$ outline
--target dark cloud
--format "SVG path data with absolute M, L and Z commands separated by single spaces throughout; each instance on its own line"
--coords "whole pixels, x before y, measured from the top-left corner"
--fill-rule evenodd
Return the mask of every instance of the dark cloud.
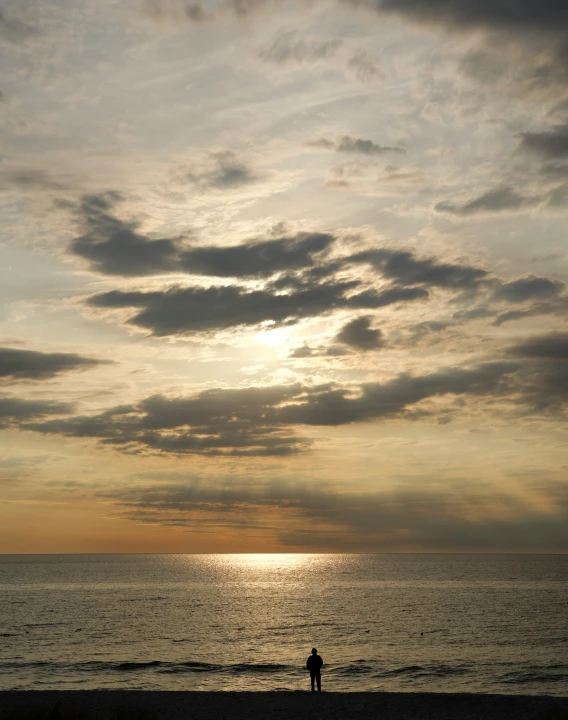
M 154 240 L 149 239 L 137 231 L 138 223 L 122 221 L 115 213 L 115 208 L 122 199 L 121 194 L 114 192 L 108 192 L 95 195 L 85 195 L 74 210 L 81 225 L 85 232 L 70 243 L 69 252 L 88 261 L 94 271 L 109 275 L 130 276 L 140 276 L 171 272 L 179 269 L 180 244 L 178 239 L 167 238 Z
M 156 485 L 121 486 L 98 492 L 98 496 L 119 506 L 122 516 L 137 522 L 183 527 L 225 526 L 235 530 L 255 528 L 270 532 L 286 547 L 369 552 L 382 550 L 479 551 L 565 551 L 568 546 L 568 497 L 564 486 L 549 481 L 529 490 L 533 496 L 547 500 L 535 505 L 530 498 L 472 481 L 441 489 L 430 486 L 427 478 L 423 478 L 418 488 L 400 486 L 388 491 L 358 493 L 331 487 L 323 480 L 299 483 L 284 481 L 259 484 L 230 481 L 211 483 L 198 480 L 179 481 Z M 282 514 L 286 515 L 285 530 L 282 530 Z M 471 507 L 477 508 L 472 519 Z M 515 519 L 510 519 L 514 508 Z
M 16 18 L 8 18 L 0 7 L 0 37 L 9 42 L 15 44 L 20 44 L 38 35 L 38 30 Z
M 509 348 L 509 354 L 522 358 L 526 363 L 523 369 L 522 379 L 523 383 L 522 392 L 519 403 L 525 412 L 546 412 L 555 414 L 564 421 L 566 417 L 566 407 L 568 403 L 568 333 L 563 332 L 534 336 L 521 341 Z
M 0 189 L 9 189 L 15 187 L 24 191 L 49 191 L 66 189 L 67 185 L 59 180 L 55 180 L 52 176 L 43 170 L 31 169 L 26 169 L 14 170 L 6 169 L 0 176 Z
M 385 80 L 385 75 L 378 58 L 365 50 L 359 50 L 348 60 L 348 67 L 354 72 L 356 79 L 363 83 L 368 83 Z
M 223 0 L 212 7 L 210 2 L 203 2 L 196 0 L 146 0 L 142 12 L 149 18 L 155 20 L 169 19 L 180 22 L 185 21 L 198 25 L 208 22 L 230 18 L 240 20 L 244 20 L 258 12 L 275 6 L 277 0 Z
M 71 404 L 48 400 L 29 400 L 12 397 L 0 397 L 0 428 L 5 428 L 17 425 L 20 423 L 53 415 L 66 414 L 72 412 L 73 408 Z
M 374 309 L 394 304 L 428 298 L 428 292 L 422 288 L 405 288 L 393 287 L 380 292 L 373 290 L 365 290 L 352 294 L 347 294 L 359 288 L 359 283 L 354 281 L 324 283 L 285 294 L 276 294 L 268 290 L 249 291 L 233 286 L 201 288 L 191 287 L 187 288 L 173 287 L 166 291 L 144 292 L 113 291 L 93 296 L 87 302 L 92 307 L 109 309 L 120 308 L 142 308 L 128 320 L 129 324 L 148 330 L 155 336 L 162 336 L 229 329 L 241 326 L 256 326 L 270 321 L 276 324 L 293 324 L 304 318 L 322 315 L 337 309 L 355 308 L 360 309 Z
M 384 165 L 376 162 L 362 162 L 354 160 L 331 168 L 323 187 L 336 190 L 352 188 L 361 193 L 382 196 L 402 196 L 424 191 L 427 186 L 428 178 L 422 170 L 411 166 Z
M 564 283 L 557 281 L 553 281 L 547 278 L 541 277 L 530 276 L 525 278 L 521 278 L 502 285 L 495 290 L 491 298 L 498 301 L 513 303 L 520 303 L 530 300 L 538 299 L 540 300 L 552 298 L 557 296 L 563 291 L 565 287 Z
M 66 353 L 46 353 L 34 351 L 0 347 L 0 378 L 15 380 L 26 379 L 34 379 L 38 380 L 47 379 L 61 373 L 95 367 L 104 363 L 104 361 L 84 357 L 76 354 Z
M 499 326 L 508 322 L 544 315 L 554 315 L 564 318 L 568 315 L 568 297 L 563 297 L 547 302 L 541 302 L 525 308 L 517 310 L 510 310 L 499 314 L 493 324 Z
M 458 395 L 494 395 L 509 390 L 508 376 L 519 368 L 519 364 L 508 362 L 494 362 L 483 364 L 473 369 L 459 368 L 450 368 L 422 376 L 402 375 L 386 383 L 365 383 L 352 392 L 339 388 L 322 389 L 297 402 L 290 402 L 280 410 L 279 417 L 288 424 L 323 425 L 338 425 L 382 419 L 399 416 L 408 408 L 426 399 L 449 394 Z
M 552 333 L 550 334 L 532 337 L 519 343 L 512 348 L 511 352 L 516 355 L 523 357 L 534 358 L 539 358 L 555 360 L 568 361 L 568 333 Z
M 281 386 L 207 390 L 193 397 L 168 398 L 162 395 L 154 395 L 133 406 L 120 406 L 95 416 L 78 416 L 21 424 L 26 429 L 47 434 L 58 434 L 70 437 L 90 437 L 129 452 L 147 450 L 178 454 L 233 455 L 283 455 L 303 450 L 310 444 L 308 439 L 294 434 L 293 425 L 333 426 L 400 417 L 424 400 L 446 395 L 482 397 L 505 395 L 511 392 L 510 377 L 520 366 L 515 362 L 492 362 L 469 368 L 448 368 L 423 376 L 401 375 L 385 383 L 367 383 L 351 388 L 329 385 L 305 386 L 298 383 Z
M 187 17 L 191 22 L 198 23 L 202 23 L 212 18 L 211 17 L 210 14 L 206 12 L 201 4 L 197 2 L 193 2 L 185 5 L 185 12 Z
M 191 246 L 177 238 L 150 239 L 139 231 L 139 223 L 123 221 L 116 213 L 116 208 L 123 198 L 117 193 L 108 192 L 97 195 L 86 195 L 73 210 L 84 233 L 72 241 L 69 247 L 70 253 L 89 261 L 91 269 L 108 275 L 141 276 L 176 272 L 219 277 L 267 277 L 284 270 L 297 269 L 316 265 L 333 245 L 335 237 L 328 233 L 312 233 L 300 232 L 293 236 L 264 240 L 251 241 L 238 246 Z
M 373 156 L 391 153 L 404 154 L 405 150 L 399 147 L 382 146 L 372 141 L 345 135 L 338 138 L 334 141 L 326 138 L 311 141 L 307 144 L 312 147 L 317 147 L 325 149 L 334 150 L 338 152 L 360 154 Z
M 264 179 L 264 175 L 256 171 L 233 151 L 227 150 L 210 152 L 206 161 L 202 164 L 197 164 L 182 175 L 182 181 L 193 186 L 201 191 L 216 190 L 224 191 L 238 189 L 244 186 L 258 182 Z
M 474 288 L 488 276 L 487 271 L 468 265 L 463 265 L 448 263 L 441 263 L 433 258 L 417 258 L 412 252 L 385 249 L 363 251 L 350 257 L 350 261 L 357 263 L 369 263 L 387 277 L 402 285 L 413 285 L 424 284 L 430 286 L 458 290 L 462 290 Z
M 291 237 L 284 237 L 272 240 L 251 242 L 231 247 L 197 247 L 184 251 L 180 257 L 180 266 L 187 273 L 223 277 L 267 277 L 281 271 L 309 267 L 316 264 L 334 243 L 335 237 L 328 233 L 299 233 Z
M 501 186 L 492 189 L 465 203 L 455 203 L 451 201 L 445 201 L 438 203 L 435 207 L 436 211 L 464 217 L 485 214 L 491 214 L 503 212 L 521 212 L 536 206 L 542 202 L 542 198 L 537 196 L 525 196 L 518 193 L 514 188 L 507 186 Z
M 411 326 L 409 334 L 409 342 L 411 346 L 422 342 L 425 338 L 442 334 L 446 330 L 452 327 L 452 323 L 447 321 L 424 321 Z
M 293 63 L 298 64 L 308 63 L 326 59 L 334 55 L 341 44 L 341 40 L 337 39 L 322 40 L 298 38 L 296 32 L 290 31 L 281 34 L 276 38 L 270 47 L 263 50 L 259 53 L 259 57 L 265 61 L 281 65 Z
M 385 342 L 381 329 L 371 327 L 372 319 L 370 316 L 362 316 L 347 323 L 336 336 L 335 340 L 340 343 L 345 344 L 355 349 L 365 351 L 384 348 Z
M 297 496 L 295 508 L 301 513 L 301 520 L 295 524 L 291 518 L 284 531 L 279 531 L 278 538 L 283 545 L 290 547 L 359 552 L 398 550 L 463 551 L 518 552 L 520 548 L 528 552 L 564 552 L 568 546 L 568 498 L 564 489 L 552 482 L 533 491 L 533 497 L 539 497 L 550 510 L 543 511 L 521 494 L 511 493 L 478 484 L 473 481 L 440 490 L 429 487 L 400 488 L 380 493 L 322 493 L 321 499 Z M 472 517 L 471 507 L 477 508 Z
M 539 32 L 555 35 L 564 35 L 568 26 L 568 7 L 563 0 L 501 0 L 369 0 L 362 0 L 341 0 L 353 5 L 370 4 L 380 10 L 392 11 L 418 20 L 436 23 L 444 23 L 465 28 L 482 27 L 506 30 L 523 31 L 530 35 Z
M 540 132 L 528 132 L 521 134 L 521 147 L 525 150 L 535 153 L 545 160 L 555 160 L 568 157 L 568 125 L 561 125 L 553 128 L 552 130 Z
M 290 358 L 302 359 L 310 357 L 314 354 L 314 350 L 306 344 L 305 344 L 293 350 L 290 354 Z
M 284 429 L 275 416 L 275 409 L 282 403 L 303 393 L 301 384 L 285 386 L 259 387 L 208 390 L 189 398 L 169 398 L 162 395 L 151 396 L 135 406 L 115 408 L 96 416 L 80 416 L 28 424 L 26 428 L 49 434 L 60 434 L 70 437 L 97 437 L 101 443 L 132 451 L 143 448 L 152 451 L 179 454 L 229 455 L 242 456 L 285 455 L 305 449 L 310 441 Z

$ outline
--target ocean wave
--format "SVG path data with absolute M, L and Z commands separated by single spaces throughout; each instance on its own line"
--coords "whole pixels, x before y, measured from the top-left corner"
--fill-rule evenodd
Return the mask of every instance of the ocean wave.
M 68 622 L 61 622 L 58 621 L 54 622 L 48 622 L 30 623 L 24 624 L 23 627 L 31 627 L 29 628 L 35 627 L 39 628 L 44 627 L 61 626 L 71 624 Z
M 568 665 L 554 665 L 528 668 L 520 671 L 515 671 L 504 674 L 500 679 L 501 682 L 508 684 L 522 684 L 545 683 L 566 682 L 568 679 Z
M 398 668 L 381 671 L 374 676 L 380 678 L 407 677 L 414 679 L 433 677 L 447 677 L 466 674 L 472 669 L 468 666 L 464 665 L 460 666 L 456 666 L 432 664 L 424 666 L 418 665 L 403 666 Z
M 84 673 L 131 673 L 151 671 L 155 671 L 161 674 L 194 673 L 225 673 L 229 674 L 262 673 L 279 673 L 297 670 L 296 666 L 273 663 L 255 663 L 219 664 L 195 661 L 177 662 L 171 662 L 156 660 L 148 661 L 129 661 L 119 662 L 89 661 L 74 663 L 61 663 L 45 661 L 12 661 L 0 662 L 0 670 L 12 670 L 48 668 L 54 671 L 72 673 L 77 672 Z
M 120 672 L 125 671 L 134 671 L 148 669 L 146 668 L 158 667 L 162 665 L 162 661 L 148 661 L 146 662 L 125 662 L 119 663 L 114 665 L 114 669 Z
M 358 661 L 358 662 L 351 664 L 331 669 L 332 674 L 338 674 L 344 676 L 352 676 L 369 674 L 373 672 L 374 668 L 367 664 L 363 661 Z

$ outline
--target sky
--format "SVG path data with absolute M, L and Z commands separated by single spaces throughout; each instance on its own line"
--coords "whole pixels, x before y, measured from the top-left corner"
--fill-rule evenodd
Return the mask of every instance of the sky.
M 0 0 L 0 6 L 0 545 L 0 553 L 121 552 L 568 552 L 568 461 L 566 425 L 568 394 L 568 4 L 563 0 Z

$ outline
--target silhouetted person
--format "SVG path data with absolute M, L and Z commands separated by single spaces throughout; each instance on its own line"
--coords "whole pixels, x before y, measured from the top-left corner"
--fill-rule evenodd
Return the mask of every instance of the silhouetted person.
M 314 692 L 314 687 L 316 680 L 318 692 L 321 692 L 321 668 L 323 665 L 323 660 L 317 653 L 317 649 L 313 647 L 312 653 L 307 660 L 306 666 L 310 673 L 311 685 L 311 691 Z

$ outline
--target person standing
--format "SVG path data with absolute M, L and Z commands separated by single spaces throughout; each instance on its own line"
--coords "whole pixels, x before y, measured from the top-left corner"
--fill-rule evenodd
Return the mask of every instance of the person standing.
M 317 653 L 317 649 L 313 647 L 312 653 L 307 660 L 306 666 L 310 673 L 311 685 L 311 691 L 314 692 L 314 686 L 317 681 L 317 688 L 318 692 L 321 692 L 321 668 L 323 665 L 323 660 Z

